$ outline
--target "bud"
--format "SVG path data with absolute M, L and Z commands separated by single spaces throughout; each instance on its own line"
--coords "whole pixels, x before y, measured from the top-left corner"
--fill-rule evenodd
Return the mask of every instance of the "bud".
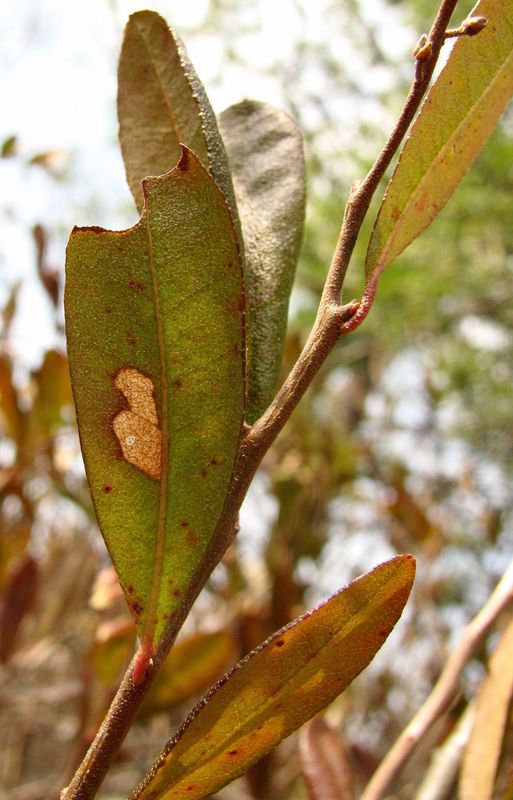
M 486 18 L 482 16 L 476 16 L 474 17 L 470 17 L 463 21 L 462 26 L 461 26 L 465 34 L 471 36 L 477 35 L 479 33 L 484 29 L 488 22 Z
M 426 62 L 430 58 L 432 51 L 432 44 L 424 33 L 420 38 L 413 52 L 413 57 L 418 61 L 422 62 Z

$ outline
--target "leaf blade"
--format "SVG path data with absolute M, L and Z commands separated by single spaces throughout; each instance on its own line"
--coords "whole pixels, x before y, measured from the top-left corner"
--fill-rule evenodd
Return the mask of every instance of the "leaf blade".
M 472 12 L 488 19 L 488 25 L 475 37 L 460 37 L 437 81 L 433 84 L 415 121 L 388 186 L 371 236 L 365 264 L 367 293 L 372 293 L 383 270 L 425 229 L 444 206 L 485 143 L 500 118 L 513 92 L 513 6 L 494 0 L 481 0 Z
M 408 596 L 414 576 L 414 560 L 409 556 L 399 556 L 358 579 L 323 604 L 275 634 L 236 666 L 199 704 L 178 733 L 168 744 L 147 777 L 131 796 L 131 800 L 169 800 L 188 797 L 198 800 L 215 791 L 239 775 L 286 736 L 337 696 L 373 657 L 399 617 Z
M 228 156 L 244 239 L 248 300 L 249 328 L 248 407 L 246 417 L 250 424 L 259 417 L 273 398 L 280 370 L 287 322 L 288 306 L 301 242 L 305 209 L 305 169 L 302 138 L 291 116 L 265 103 L 245 100 L 223 111 L 219 118 L 219 125 Z
M 165 176 L 144 181 L 146 206 L 141 221 L 128 231 L 112 232 L 97 228 L 75 229 L 68 244 L 65 302 L 69 360 L 83 454 L 98 520 L 141 637 L 149 646 L 158 639 L 177 610 L 205 556 L 230 484 L 242 425 L 244 402 L 243 282 L 237 240 L 228 207 L 214 180 L 193 154 L 184 147 L 180 164 Z
M 118 103 L 119 135 L 128 183 L 140 212 L 143 206 L 141 182 L 145 177 L 162 175 L 172 169 L 179 160 L 181 143 L 191 149 L 212 174 L 229 203 L 234 219 L 238 219 L 227 159 L 210 102 L 179 37 L 156 12 L 144 10 L 131 15 L 125 29 L 118 70 Z

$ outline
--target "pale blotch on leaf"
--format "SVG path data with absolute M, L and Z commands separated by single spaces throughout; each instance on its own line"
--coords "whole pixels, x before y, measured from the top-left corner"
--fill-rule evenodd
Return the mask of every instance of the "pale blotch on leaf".
M 158 422 L 158 418 L 154 395 L 154 386 L 153 381 L 135 368 L 123 368 L 117 374 L 114 381 L 115 386 L 125 397 L 129 407 L 117 414 L 113 420 L 113 428 L 120 445 L 125 460 L 154 480 L 159 480 L 161 476 L 161 447 L 162 437 Z

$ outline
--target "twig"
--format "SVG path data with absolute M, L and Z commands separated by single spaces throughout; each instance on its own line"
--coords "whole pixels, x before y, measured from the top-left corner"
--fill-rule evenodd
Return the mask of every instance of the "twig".
M 328 274 L 315 323 L 302 353 L 271 406 L 242 439 L 232 486 L 210 548 L 190 592 L 172 619 L 153 657 L 153 662 L 140 685 L 134 686 L 132 676 L 135 659 L 131 663 L 101 727 L 72 782 L 61 794 L 61 800 L 92 800 L 129 729 L 135 715 L 169 651 L 180 628 L 205 580 L 221 558 L 232 537 L 241 504 L 262 458 L 288 419 L 319 369 L 341 336 L 355 328 L 366 314 L 360 314 L 359 321 L 350 328 L 349 323 L 361 312 L 361 305 L 354 301 L 344 306 L 339 303 L 342 286 L 355 243 L 372 198 L 411 123 L 427 89 L 443 43 L 446 29 L 458 0 L 443 0 L 429 35 L 431 46 L 427 59 L 416 61 L 415 77 L 398 122 L 368 175 L 349 197 L 337 246 Z
M 414 800 L 446 800 L 454 795 L 454 790 L 464 751 L 470 736 L 475 716 L 474 704 L 470 703 L 461 715 L 453 730 L 441 746 L 434 752 L 432 760 L 421 785 Z
M 487 602 L 466 628 L 459 644 L 449 658 L 433 690 L 426 701 L 399 737 L 374 774 L 360 800 L 381 800 L 402 769 L 417 745 L 438 718 L 447 712 L 459 693 L 461 676 L 464 667 L 482 643 L 498 617 L 513 601 L 513 560 Z

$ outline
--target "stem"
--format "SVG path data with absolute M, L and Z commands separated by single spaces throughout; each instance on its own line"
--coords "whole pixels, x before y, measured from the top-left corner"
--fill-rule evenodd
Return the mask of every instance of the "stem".
M 421 739 L 441 716 L 448 711 L 459 693 L 461 675 L 465 666 L 482 643 L 498 617 L 513 601 L 513 560 L 487 602 L 466 628 L 459 644 L 449 658 L 433 690 L 426 701 L 399 737 L 374 774 L 360 800 L 380 800 L 387 795 L 387 790 L 398 775 Z
M 363 305 L 353 301 L 344 306 L 340 306 L 340 297 L 347 268 L 362 224 L 373 196 L 409 127 L 427 89 L 444 40 L 445 32 L 458 0 L 443 0 L 429 35 L 431 50 L 426 60 L 416 62 L 414 79 L 398 122 L 368 175 L 350 195 L 346 208 L 339 238 L 322 295 L 316 320 L 301 355 L 270 407 L 242 439 L 231 489 L 213 539 L 194 584 L 179 610 L 170 621 L 168 628 L 153 656 L 153 662 L 138 685 L 134 685 L 132 676 L 137 656 L 131 662 L 102 725 L 72 782 L 61 794 L 61 800 L 93 800 L 143 700 L 154 681 L 197 595 L 214 567 L 223 555 L 236 530 L 239 510 L 254 475 L 264 455 L 290 416 L 321 366 L 341 336 L 358 326 L 371 306 L 362 314 Z

